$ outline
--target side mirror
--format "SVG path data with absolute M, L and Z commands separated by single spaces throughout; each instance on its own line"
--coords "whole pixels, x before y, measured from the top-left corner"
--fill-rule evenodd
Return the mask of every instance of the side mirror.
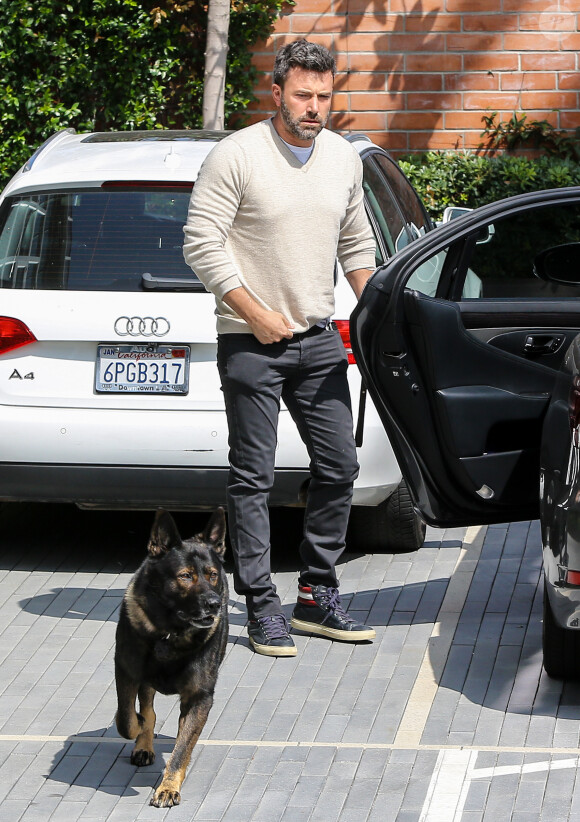
M 442 220 L 440 224 L 444 224 L 472 212 L 474 210 L 466 207 L 452 206 L 447 206 L 444 211 Z M 486 227 L 481 229 L 476 240 L 477 245 L 490 242 L 495 232 L 493 224 L 491 224 Z
M 443 215 L 442 223 L 446 223 L 452 220 L 471 212 L 473 209 L 465 207 L 449 206 L 445 208 Z
M 570 243 L 546 249 L 538 254 L 534 259 L 533 265 L 534 273 L 538 278 L 547 281 L 569 286 L 580 285 L 580 243 Z

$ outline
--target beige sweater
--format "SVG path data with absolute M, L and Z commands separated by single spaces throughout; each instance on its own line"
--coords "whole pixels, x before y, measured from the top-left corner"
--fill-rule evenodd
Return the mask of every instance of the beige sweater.
M 187 262 L 206 287 L 216 295 L 217 333 L 250 332 L 249 326 L 223 302 L 224 295 L 242 285 L 261 306 L 281 312 L 294 326 L 294 332 L 301 332 L 334 314 L 334 268 L 337 255 L 345 273 L 375 267 L 375 242 L 364 210 L 362 184 L 362 164 L 356 150 L 342 137 L 325 129 L 316 137 L 313 153 L 303 166 L 279 137 L 269 119 L 234 133 L 218 143 L 203 163 L 192 193 L 185 233 L 184 255 Z

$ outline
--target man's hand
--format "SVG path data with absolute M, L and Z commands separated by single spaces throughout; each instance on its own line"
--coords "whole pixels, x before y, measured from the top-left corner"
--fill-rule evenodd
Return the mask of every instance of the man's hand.
M 263 308 L 255 302 L 243 287 L 239 287 L 227 293 L 223 298 L 224 302 L 246 321 L 258 341 L 263 344 L 269 344 L 286 339 L 291 339 L 293 335 L 293 327 L 285 317 L 279 312 Z
M 268 344 L 281 341 L 283 339 L 290 339 L 293 335 L 292 327 L 281 313 L 273 311 L 266 311 L 262 317 L 253 322 L 248 322 L 253 333 L 259 341 L 264 344 Z

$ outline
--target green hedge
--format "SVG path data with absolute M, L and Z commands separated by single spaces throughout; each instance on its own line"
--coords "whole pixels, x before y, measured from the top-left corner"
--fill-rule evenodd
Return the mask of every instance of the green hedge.
M 60 128 L 74 127 L 77 131 L 162 128 L 198 128 L 201 124 L 207 3 L 198 0 L 2 0 L 0 6 L 0 188 L 42 142 Z M 227 119 L 242 113 L 252 99 L 258 73 L 251 64 L 253 42 L 269 34 L 272 22 L 282 8 L 282 0 L 232 0 L 225 105 Z
M 423 200 L 432 217 L 437 220 L 441 218 L 444 208 L 449 205 L 464 206 L 474 208 L 512 195 L 538 190 L 580 185 L 580 162 L 545 155 L 535 158 L 507 154 L 493 157 L 488 157 L 465 153 L 441 152 L 428 152 L 424 154 L 409 155 L 398 161 L 401 167 Z

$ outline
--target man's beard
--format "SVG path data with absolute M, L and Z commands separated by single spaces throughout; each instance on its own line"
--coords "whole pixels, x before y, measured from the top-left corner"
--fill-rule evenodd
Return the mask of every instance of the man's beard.
M 303 119 L 310 120 L 314 119 L 313 115 L 300 118 L 294 118 L 290 112 L 285 102 L 283 94 L 281 94 L 280 112 L 283 122 L 289 133 L 298 139 L 306 141 L 314 139 L 320 132 L 328 120 L 329 115 L 323 118 L 316 114 L 316 125 L 310 125 L 306 126 L 302 125 Z

